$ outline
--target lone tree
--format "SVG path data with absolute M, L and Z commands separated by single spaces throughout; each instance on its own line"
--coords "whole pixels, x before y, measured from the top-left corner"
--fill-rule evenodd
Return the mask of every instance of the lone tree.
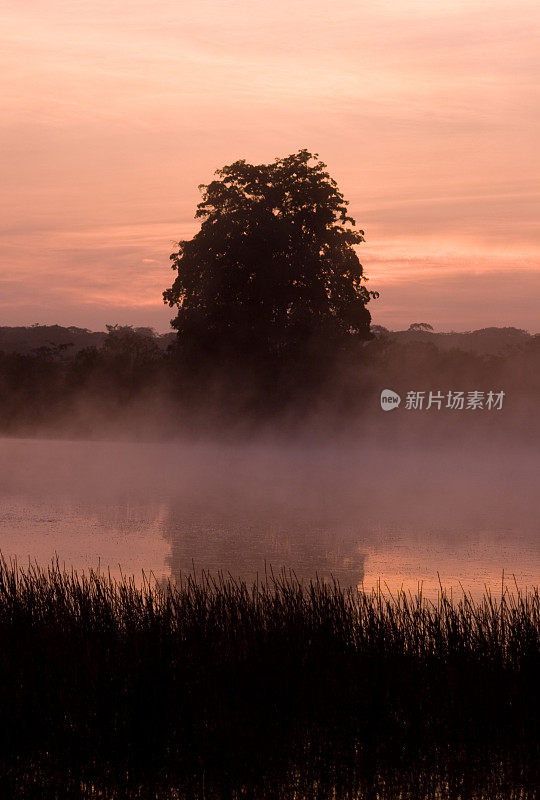
M 366 279 L 354 247 L 364 241 L 363 231 L 355 229 L 355 221 L 347 213 L 347 203 L 318 156 L 303 150 L 268 164 L 253 165 L 241 160 L 216 171 L 217 179 L 199 187 L 203 193 L 195 216 L 203 220 L 200 230 L 191 240 L 178 242 L 178 250 L 171 255 L 172 267 L 178 274 L 172 286 L 163 293 L 164 302 L 179 309 L 171 325 L 178 330 L 180 347 L 198 358 L 227 359 L 246 365 L 253 362 L 281 361 L 289 355 L 331 351 L 348 341 L 368 339 L 371 316 L 365 305 L 379 294 L 368 290 L 363 283 Z

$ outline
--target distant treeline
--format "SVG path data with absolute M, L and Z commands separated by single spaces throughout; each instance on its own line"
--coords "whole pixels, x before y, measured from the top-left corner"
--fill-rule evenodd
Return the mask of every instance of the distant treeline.
M 109 325 L 106 333 L 50 325 L 0 329 L 0 429 L 5 433 L 32 434 L 39 432 L 99 435 L 113 430 L 155 435 L 196 432 L 201 429 L 242 427 L 271 422 L 289 425 L 308 424 L 348 427 L 374 413 L 371 423 L 383 424 L 387 434 L 400 426 L 410 429 L 434 419 L 435 410 L 405 411 L 404 402 L 397 413 L 381 414 L 379 403 L 380 390 L 388 387 L 400 393 L 404 401 L 408 391 L 438 392 L 505 391 L 503 414 L 507 431 L 528 430 L 537 425 L 537 406 L 540 395 L 540 337 L 515 328 L 490 328 L 467 333 L 435 333 L 420 325 L 396 333 L 374 325 L 370 341 L 355 341 L 345 348 L 324 351 L 320 344 L 283 360 L 252 362 L 247 369 L 240 359 L 215 362 L 185 356 L 175 334 L 157 335 L 152 329 Z M 464 414 L 485 426 L 500 425 L 501 411 L 450 411 L 443 406 L 440 412 L 446 425 Z
M 66 357 L 73 356 L 83 349 L 91 347 L 100 348 L 103 344 L 111 331 L 119 326 L 109 326 L 108 331 L 93 331 L 75 326 L 45 325 L 36 324 L 29 326 L 0 326 L 0 352 L 7 353 L 32 353 L 42 348 L 62 349 Z M 141 327 L 133 329 L 139 334 L 152 336 L 161 347 L 165 348 L 175 340 L 176 336 L 175 332 L 158 335 L 149 327 Z
M 375 337 L 388 337 L 397 342 L 420 342 L 433 344 L 440 349 L 457 349 L 481 354 L 500 355 L 508 348 L 524 344 L 534 338 L 528 331 L 512 327 L 490 327 L 467 332 L 437 332 L 430 330 L 430 326 L 419 324 L 412 324 L 407 330 L 393 331 L 382 326 L 374 325 L 370 328 Z M 112 331 L 122 329 L 121 326 L 108 326 L 108 331 L 93 331 L 75 326 L 45 325 L 36 324 L 29 326 L 0 326 L 0 353 L 31 353 L 40 348 L 57 348 L 62 346 L 66 357 L 73 356 L 81 350 L 90 347 L 101 347 Z M 162 350 L 175 343 L 177 336 L 176 331 L 157 335 L 151 327 L 132 328 L 138 335 L 152 337 Z

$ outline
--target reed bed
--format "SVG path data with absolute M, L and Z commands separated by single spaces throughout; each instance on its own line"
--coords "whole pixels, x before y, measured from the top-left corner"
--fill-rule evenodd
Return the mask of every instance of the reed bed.
M 115 796 L 113 787 L 181 786 L 180 796 L 214 797 L 245 796 L 238 787 L 271 784 L 272 776 L 321 774 L 332 765 L 334 784 L 344 769 L 375 773 L 419 764 L 418 770 L 440 770 L 452 752 L 476 753 L 478 745 L 515 777 L 507 792 L 524 798 L 539 756 L 540 596 L 538 590 L 503 589 L 499 596 L 449 598 L 442 589 L 436 602 L 405 593 L 363 592 L 322 581 L 299 582 L 292 573 L 271 574 L 251 586 L 222 575 L 194 574 L 174 585 L 147 578 L 118 580 L 98 571 L 77 574 L 54 563 L 45 569 L 30 565 L 26 569 L 0 559 L 0 768 L 10 790 L 26 785 L 25 796 L 32 796 L 32 775 L 42 775 L 40 787 L 61 774 L 64 787 L 75 780 L 81 796 Z M 93 787 L 81 795 L 81 785 Z

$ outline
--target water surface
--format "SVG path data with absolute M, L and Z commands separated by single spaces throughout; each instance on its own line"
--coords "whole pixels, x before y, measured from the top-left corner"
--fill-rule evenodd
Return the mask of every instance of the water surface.
M 506 583 L 527 586 L 540 584 L 540 501 L 536 477 L 537 456 L 533 448 L 513 446 L 476 448 L 449 444 L 446 448 L 378 445 L 376 441 L 334 446 L 310 443 L 250 444 L 94 442 L 0 439 L 0 547 L 5 557 L 47 565 L 56 555 L 67 567 L 111 569 L 114 574 L 153 573 L 157 578 L 179 576 L 194 569 L 220 571 L 248 580 L 286 566 L 302 578 L 335 576 L 341 584 L 416 589 L 421 582 L 425 594 L 436 595 L 440 582 L 458 592 L 461 586 L 478 595 L 485 586 L 500 592 L 503 570 Z

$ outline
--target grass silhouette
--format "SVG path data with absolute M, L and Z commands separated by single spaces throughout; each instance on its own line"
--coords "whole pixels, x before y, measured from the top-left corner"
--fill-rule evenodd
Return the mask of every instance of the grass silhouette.
M 366 593 L 317 580 L 303 584 L 291 574 L 268 575 L 252 587 L 221 575 L 189 575 L 178 584 L 160 584 L 146 577 L 139 586 L 133 579 L 116 580 L 106 573 L 66 571 L 56 562 L 45 569 L 0 561 L 0 764 L 5 786 L 24 797 L 59 780 L 64 790 L 73 785 L 74 796 L 188 797 L 248 796 L 238 787 L 258 785 L 257 796 L 280 796 L 278 789 L 268 790 L 270 776 L 279 775 L 284 796 L 329 796 L 346 771 L 355 786 L 412 769 L 415 775 L 442 775 L 439 794 L 428 795 L 417 785 L 411 796 L 449 796 L 448 762 L 467 763 L 480 744 L 489 757 L 489 796 L 529 796 L 525 790 L 539 759 L 540 592 L 504 590 L 498 598 L 488 593 L 477 603 L 468 595 L 453 601 L 442 590 L 436 603 L 407 594 Z M 141 794 L 140 786 L 182 787 L 179 794 Z M 480 790 L 461 787 L 461 796 L 481 797 Z M 316 782 L 322 794 L 312 794 Z

